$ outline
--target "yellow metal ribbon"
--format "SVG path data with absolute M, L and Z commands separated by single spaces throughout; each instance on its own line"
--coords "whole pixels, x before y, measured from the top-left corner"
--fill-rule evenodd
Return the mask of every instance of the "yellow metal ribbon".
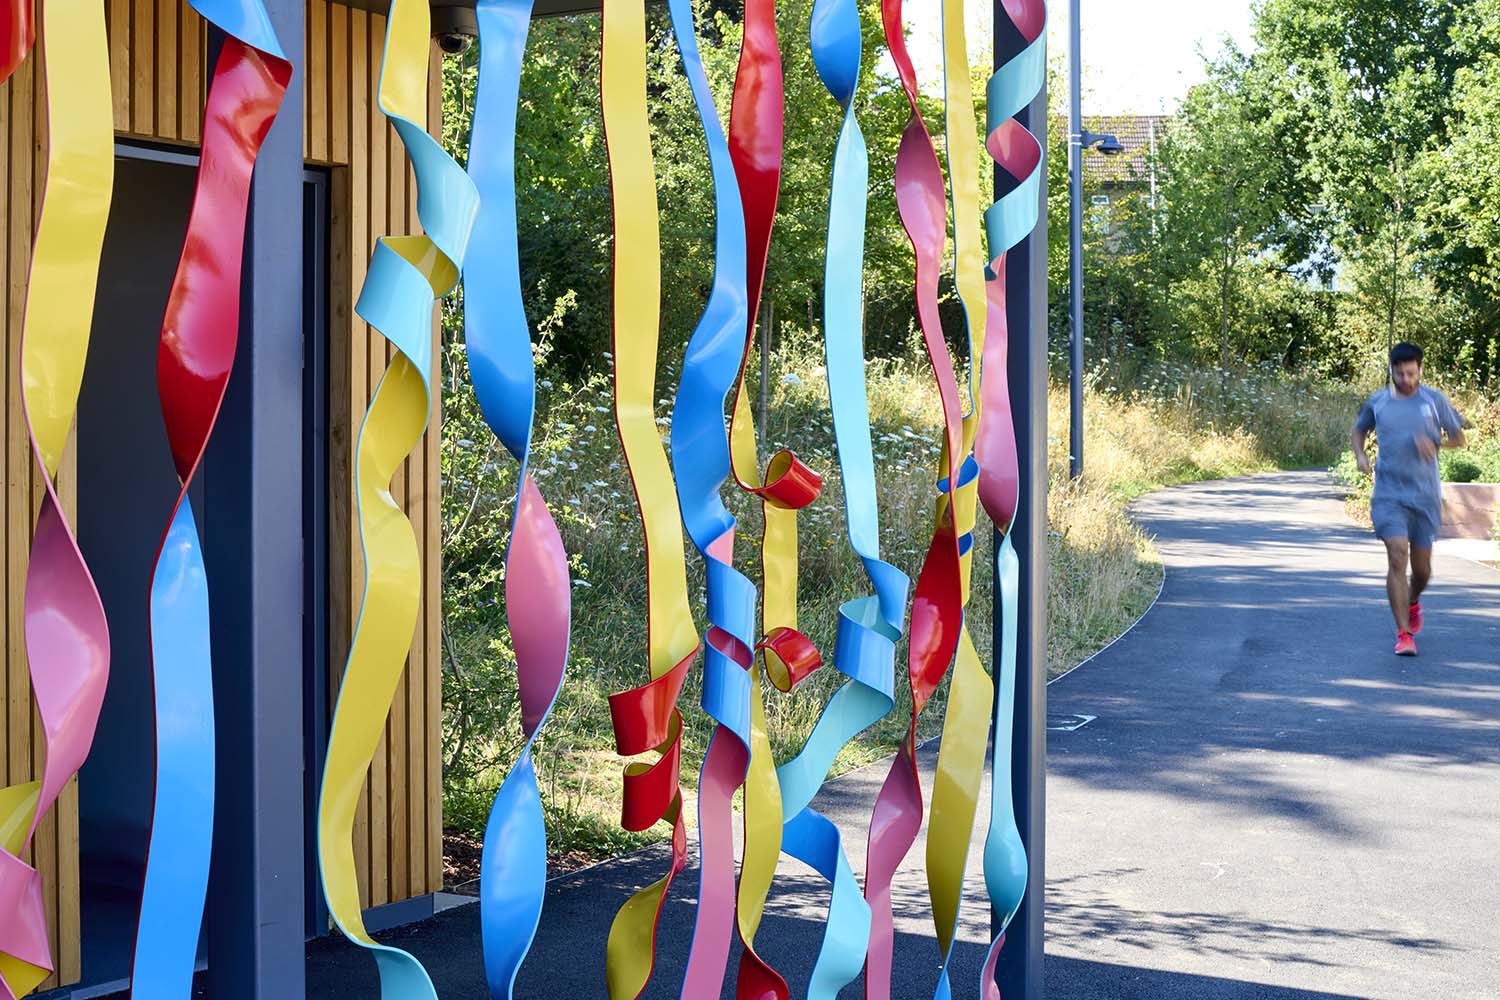
M 356 498 L 366 574 L 364 595 L 329 738 L 319 812 L 319 853 L 325 894 L 332 917 L 347 936 L 375 953 L 381 977 L 382 995 L 393 1000 L 436 997 L 429 978 L 417 959 L 400 950 L 375 943 L 363 924 L 352 846 L 353 820 L 365 774 L 378 745 L 415 628 L 419 600 L 420 558 L 411 524 L 389 491 L 392 476 L 425 431 L 429 412 L 433 303 L 454 288 L 479 201 L 471 179 L 426 131 L 431 13 L 425 0 L 391 0 L 378 96 L 379 108 L 392 122 L 414 164 L 418 188 L 418 215 L 426 235 L 380 238 L 356 310 L 400 350 L 381 379 L 365 416 L 356 451 Z
M 74 417 L 90 337 L 100 255 L 113 187 L 113 131 L 108 57 L 103 10 L 97 0 L 50 0 L 43 8 L 43 44 L 48 122 L 46 183 L 34 244 L 24 312 L 21 377 L 26 413 L 37 458 L 49 482 L 56 478 Z M 0 789 L 0 850 L 18 860 L 52 798 L 42 801 L 40 780 Z M 24 996 L 46 979 L 52 969 L 0 950 L 0 995 Z M 91 741 L 94 721 L 80 716 L 59 721 L 75 731 L 66 735 L 78 760 Z M 76 670 L 85 666 L 86 656 L 69 662 L 33 663 L 33 670 Z M 17 905 L 14 912 L 0 913 L 0 925 L 19 931 L 26 916 Z M 102 697 L 103 678 L 71 680 L 81 689 L 95 683 Z M 49 754 L 64 752 L 49 743 L 53 733 L 48 726 Z
M 926 855 L 930 896 L 939 948 L 945 962 L 953 943 L 983 769 L 994 688 L 965 623 L 960 636 L 944 721 L 932 799 Z M 947 160 L 954 221 L 955 283 L 964 308 L 969 338 L 969 409 L 963 420 L 962 444 L 966 457 L 971 454 L 981 415 L 978 386 L 987 324 L 986 263 L 981 235 L 978 132 L 969 73 L 963 0 L 942 0 Z M 960 538 L 973 534 L 977 520 L 978 476 L 964 476 L 953 495 L 955 528 Z M 961 550 L 962 602 L 966 609 L 971 595 L 972 543 Z M 939 511 L 948 500 L 940 496 Z
M 658 204 L 646 102 L 646 36 L 644 0 L 605 0 L 602 21 L 601 103 L 609 160 L 614 225 L 613 280 L 614 313 L 615 407 L 618 429 L 641 515 L 646 544 L 648 583 L 648 663 L 652 682 L 661 681 L 694 656 L 699 644 L 688 598 L 680 508 L 654 408 L 660 310 L 660 253 Z M 674 826 L 674 860 L 669 874 L 635 893 L 620 909 L 612 924 L 606 947 L 606 977 L 611 1000 L 637 997 L 648 983 L 654 962 L 655 925 L 665 893 L 681 864 L 680 793 L 674 793 L 663 819 Z M 680 738 L 680 721 L 674 721 L 658 749 L 665 752 Z M 632 764 L 626 776 L 646 774 L 648 765 Z M 675 790 L 677 774 L 668 777 Z

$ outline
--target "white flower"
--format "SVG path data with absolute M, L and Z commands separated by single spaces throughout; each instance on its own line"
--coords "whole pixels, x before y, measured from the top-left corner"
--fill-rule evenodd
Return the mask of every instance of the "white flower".
M 549 389 L 553 389 L 553 384 L 550 380 L 542 379 L 539 384 L 542 388 Z
M 785 385 L 796 386 L 801 384 L 801 380 L 799 376 L 794 373 L 788 373 L 782 377 L 781 382 Z

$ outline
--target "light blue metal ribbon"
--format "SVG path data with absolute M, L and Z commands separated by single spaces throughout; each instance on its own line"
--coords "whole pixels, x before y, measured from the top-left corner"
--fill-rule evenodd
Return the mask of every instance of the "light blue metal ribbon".
M 382 996 L 394 1000 L 435 1000 L 436 993 L 422 964 L 405 950 L 373 941 L 363 927 L 353 880 L 352 850 L 346 841 L 349 828 L 334 816 L 346 808 L 369 760 L 364 745 L 373 753 L 370 690 L 355 690 L 350 681 L 366 670 L 394 692 L 396 673 L 390 673 L 389 648 L 366 649 L 364 645 L 386 625 L 380 607 L 370 607 L 371 538 L 366 535 L 363 462 L 374 459 L 365 447 L 367 435 L 410 434 L 409 448 L 425 430 L 430 409 L 434 301 L 455 283 L 478 209 L 478 197 L 471 179 L 424 128 L 424 105 L 415 104 L 419 92 L 413 79 L 419 72 L 425 80 L 428 38 L 426 9 L 414 16 L 411 0 L 394 0 L 388 24 L 379 95 L 380 111 L 395 128 L 413 165 L 421 236 L 381 237 L 377 243 L 354 311 L 396 347 L 420 380 L 424 405 L 420 427 L 388 422 L 402 413 L 382 410 L 383 393 L 394 392 L 397 400 L 409 405 L 412 388 L 399 358 L 391 363 L 374 393 L 356 444 L 356 511 L 366 575 L 360 613 L 351 644 L 351 657 L 334 711 L 320 797 L 319 832 L 323 882 L 332 917 L 346 935 L 373 954 L 378 966 Z M 397 81 L 388 93 L 384 85 L 387 72 Z M 374 552 L 387 561 L 395 550 L 388 548 Z M 415 257 L 408 259 L 391 244 L 396 243 Z M 389 493 L 373 494 L 389 506 Z M 330 870 L 330 856 L 339 862 Z M 379 442 L 389 449 L 393 440 Z
M 1046 82 L 1046 32 L 1044 23 L 1042 33 L 1014 58 L 997 69 L 987 83 L 986 129 L 988 134 L 1027 107 Z M 1036 226 L 1039 216 L 1039 192 L 1044 172 L 1039 169 L 1021 179 L 1017 186 L 985 210 L 986 235 L 990 259 L 994 259 L 1026 238 Z
M 993 911 L 1001 915 L 1000 925 L 987 955 L 980 986 L 981 998 L 999 996 L 992 978 L 1005 931 L 1019 909 L 1028 885 L 1028 861 L 1017 825 L 1012 792 L 1012 737 L 1016 683 L 1019 598 L 1019 562 L 1012 540 L 1012 523 L 998 526 L 1005 533 L 994 560 L 999 581 L 1002 616 L 999 671 L 991 744 L 991 813 L 983 857 L 984 878 Z M 987 136 L 1032 103 L 1046 83 L 1046 6 L 1035 38 L 1015 57 L 997 69 L 987 85 Z M 1044 149 L 1035 168 L 985 212 L 988 253 L 992 262 L 1030 236 L 1039 222 L 1041 186 L 1045 171 Z M 1007 371 L 984 372 L 984 378 L 1007 379 Z M 1004 280 L 1004 276 L 991 275 L 991 280 Z M 1032 516 L 1046 516 L 1044 510 Z
M 210 864 L 215 788 L 215 738 L 208 587 L 202 551 L 190 502 L 184 496 L 167 531 L 151 586 L 150 614 L 157 727 L 155 799 L 132 971 L 133 990 L 171 998 L 190 996 Z
M 861 56 L 859 10 L 854 0 L 815 0 L 809 36 L 816 70 L 844 111 L 833 162 L 825 268 L 825 339 L 826 365 L 850 542 L 863 564 L 876 594 L 844 602 L 840 607 L 833 665 L 850 679 L 833 694 L 800 753 L 778 769 L 785 818 L 783 850 L 814 868 L 833 884 L 825 940 L 809 985 L 809 1000 L 829 1000 L 862 969 L 870 926 L 870 911 L 849 866 L 835 825 L 809 806 L 843 745 L 894 708 L 894 648 L 902 634 L 909 581 L 901 571 L 880 559 L 878 512 L 860 320 L 868 173 L 868 151 L 853 110 Z

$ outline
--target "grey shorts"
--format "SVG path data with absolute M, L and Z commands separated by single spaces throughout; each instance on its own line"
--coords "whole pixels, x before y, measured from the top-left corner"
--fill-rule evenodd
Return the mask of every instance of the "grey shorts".
M 1439 521 L 1437 512 L 1425 506 L 1414 506 L 1400 501 L 1382 500 L 1371 501 L 1371 518 L 1376 536 L 1382 539 L 1405 537 L 1413 548 L 1431 549 L 1438 535 Z

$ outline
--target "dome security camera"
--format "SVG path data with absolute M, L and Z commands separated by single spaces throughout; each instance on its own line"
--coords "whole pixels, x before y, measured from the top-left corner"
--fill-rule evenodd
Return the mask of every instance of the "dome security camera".
M 477 36 L 477 18 L 473 7 L 444 4 L 432 7 L 431 32 L 441 51 L 447 55 L 460 55 L 468 50 Z
M 459 55 L 467 51 L 471 46 L 474 40 L 474 36 L 459 32 L 435 33 L 438 46 L 445 55 Z

